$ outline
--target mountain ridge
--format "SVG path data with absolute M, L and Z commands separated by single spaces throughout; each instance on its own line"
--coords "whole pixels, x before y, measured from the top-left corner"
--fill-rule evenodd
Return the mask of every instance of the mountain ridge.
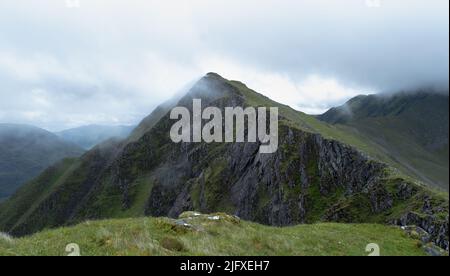
M 201 80 L 178 102 L 179 106 L 191 107 L 193 98 L 201 97 L 205 106 L 216 106 L 222 109 L 228 106 L 276 106 L 280 108 L 280 147 L 277 153 L 266 155 L 258 154 L 259 143 L 237 143 L 223 144 L 189 143 L 173 144 L 169 137 L 169 129 L 173 122 L 167 113 L 161 116 L 161 109 L 150 115 L 150 127 L 133 139 L 127 139 L 117 147 L 96 147 L 79 159 L 55 169 L 49 176 L 55 179 L 44 184 L 41 179 L 36 179 L 9 201 L 0 206 L 0 229 L 20 236 L 36 232 L 44 228 L 70 225 L 93 219 L 150 216 L 163 216 L 176 217 L 183 212 L 195 210 L 205 213 L 221 211 L 237 215 L 244 219 L 265 224 L 281 226 L 328 221 L 352 223 L 376 223 L 406 225 L 415 224 L 429 232 L 433 242 L 448 250 L 448 196 L 438 194 L 397 174 L 389 166 L 362 153 L 365 145 L 363 141 L 317 119 L 270 100 L 253 91 L 240 82 L 226 80 L 215 74 L 209 74 Z M 32 191 L 45 185 L 47 193 L 37 193 Z M 42 196 L 33 200 L 23 200 L 27 196 L 31 198 L 37 194 Z M 350 146 L 340 140 L 351 141 Z M 16 209 L 26 210 L 25 215 Z
M 0 198 L 10 196 L 20 185 L 36 176 L 49 166 L 63 158 L 80 156 L 84 151 L 76 145 L 58 138 L 55 134 L 34 126 L 17 124 L 0 124 Z
M 349 100 L 345 105 L 334 108 L 317 117 L 321 120 L 342 128 L 360 133 L 366 141 L 374 142 L 379 150 L 385 152 L 392 162 L 397 164 L 402 171 L 430 185 L 449 191 L 448 164 L 449 156 L 448 145 L 449 103 L 448 94 L 429 91 L 423 92 L 405 92 L 386 95 L 380 95 L 358 96 Z

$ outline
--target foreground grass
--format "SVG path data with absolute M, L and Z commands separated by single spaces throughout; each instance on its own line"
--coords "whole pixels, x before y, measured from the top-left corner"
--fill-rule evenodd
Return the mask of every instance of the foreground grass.
M 236 256 L 240 255 L 253 256 L 278 255 L 291 256 L 312 256 L 330 255 L 334 256 L 351 255 L 368 255 L 365 251 L 367 244 L 372 243 L 378 244 L 381 250 L 381 255 L 424 255 L 423 250 L 419 248 L 417 241 L 410 238 L 399 228 L 380 225 L 364 224 L 319 224 L 280 228 L 264 226 L 253 223 L 241 221 L 225 214 L 219 214 L 218 217 L 210 216 L 186 217 L 182 220 L 173 220 L 165 218 L 147 218 L 129 219 L 88 222 L 72 227 L 45 231 L 32 236 L 18 239 L 13 239 L 0 235 L 0 255 L 49 255 L 53 256 L 67 255 L 66 248 L 67 244 L 74 243 L 78 244 L 82 255 L 105 255 L 109 256 L 126 255 L 140 256 L 165 255 L 215 255 Z

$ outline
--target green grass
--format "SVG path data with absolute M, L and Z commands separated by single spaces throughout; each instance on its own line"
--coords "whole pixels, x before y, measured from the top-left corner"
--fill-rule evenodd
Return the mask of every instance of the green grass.
M 399 169 L 404 177 L 414 178 L 430 185 L 434 188 L 439 188 L 448 191 L 448 144 L 437 151 L 429 151 L 421 144 L 427 142 L 425 138 L 430 124 L 438 124 L 433 130 L 439 129 L 439 127 L 448 125 L 448 117 L 442 113 L 448 113 L 448 103 L 445 109 L 443 101 L 439 102 L 438 96 L 430 96 L 431 99 L 425 99 L 425 103 L 418 102 L 410 105 L 410 110 L 400 117 L 394 116 L 387 116 L 380 118 L 370 117 L 346 124 L 329 124 L 317 118 L 295 110 L 288 106 L 280 104 L 252 90 L 242 83 L 237 81 L 228 81 L 230 85 L 238 89 L 245 97 L 248 104 L 254 106 L 279 106 L 280 115 L 286 118 L 290 126 L 304 131 L 321 134 L 324 138 L 338 141 L 351 146 L 373 159 L 382 162 Z M 402 107 L 405 103 L 399 104 L 398 101 L 406 100 L 400 95 L 396 101 L 390 102 L 389 108 Z M 442 135 L 442 133 L 432 134 L 427 135 L 432 137 Z M 437 111 L 428 109 L 433 106 L 437 107 Z M 394 109 L 389 112 L 395 114 L 399 111 Z M 424 114 L 432 118 L 424 119 Z M 363 109 L 363 113 L 371 111 Z M 382 104 L 380 108 L 387 104 Z
M 319 117 L 354 136 L 359 136 L 368 143 L 372 144 L 372 148 L 377 149 L 378 153 L 368 150 L 371 155 L 398 168 L 403 172 L 428 184 L 448 191 L 449 178 L 448 173 L 448 126 L 449 122 L 448 111 L 448 96 L 430 93 L 399 93 L 389 97 L 374 95 L 356 97 L 348 101 L 345 106 L 335 108 Z
M 62 159 L 68 157 L 77 157 L 83 154 L 84 150 L 74 144 L 69 143 L 42 129 L 31 126 L 0 123 L 0 198 L 6 199 L 11 196 L 24 184 L 40 174 L 48 167 Z
M 82 158 L 62 162 L 25 186 L 17 195 L 0 205 L 0 224 L 1 230 L 21 235 L 37 232 L 45 228 L 76 224 L 89 219 L 107 219 L 138 218 L 147 215 L 166 215 L 168 211 L 149 206 L 153 200 L 160 200 L 164 208 L 172 205 L 171 199 L 182 191 L 164 186 L 167 178 L 177 179 L 190 192 L 192 208 L 206 213 L 219 211 L 233 213 L 237 210 L 230 196 L 231 184 L 238 180 L 239 174 L 231 174 L 229 170 L 229 148 L 223 144 L 214 143 L 205 146 L 206 156 L 192 156 L 193 171 L 203 172 L 194 178 L 170 176 L 178 170 L 166 161 L 177 157 L 166 154 L 183 152 L 169 140 L 168 131 L 172 121 L 157 112 L 158 116 L 150 116 L 143 125 L 144 130 L 134 142 L 124 147 L 123 152 L 115 157 L 116 147 L 112 146 L 90 151 Z M 448 193 L 435 192 L 421 186 L 418 195 L 404 201 L 395 198 L 398 182 L 390 181 L 394 177 L 415 183 L 412 177 L 407 176 L 399 169 L 386 169 L 386 179 L 381 180 L 394 197 L 394 207 L 378 215 L 371 212 L 367 194 L 358 194 L 350 197 L 340 188 L 321 194 L 317 166 L 319 159 L 312 153 L 306 153 L 309 163 L 306 168 L 310 187 L 304 189 L 298 168 L 299 157 L 295 152 L 310 133 L 319 133 L 326 138 L 340 141 L 350 145 L 378 160 L 389 160 L 388 156 L 349 127 L 334 126 L 275 102 L 251 90 L 239 82 L 229 81 L 246 100 L 248 106 L 280 106 L 280 131 L 282 139 L 288 135 L 287 130 L 302 130 L 296 141 L 289 146 L 284 143 L 280 144 L 281 160 L 279 173 L 288 177 L 280 183 L 280 191 L 290 210 L 295 223 L 305 221 L 309 223 L 321 222 L 331 207 L 343 212 L 343 218 L 339 222 L 385 223 L 399 218 L 407 212 L 422 212 L 424 194 L 430 195 L 442 211 L 436 215 L 443 220 L 448 213 Z M 272 244 L 288 235 L 291 228 L 270 228 L 243 222 L 244 230 L 233 226 L 228 229 L 213 225 L 211 232 L 180 236 L 150 237 L 159 243 L 170 244 L 177 248 L 181 246 L 171 238 L 181 240 L 186 249 L 183 254 L 208 254 L 210 249 L 189 246 L 189 242 L 206 240 L 224 244 L 210 251 L 214 254 L 283 254 L 327 254 L 305 246 L 311 240 L 320 245 L 320 239 L 327 240 L 325 230 L 322 237 L 313 236 L 309 240 L 307 233 L 313 231 L 312 227 L 325 228 L 326 224 L 300 226 L 292 231 L 304 234 L 301 242 L 294 243 L 301 251 L 289 247 L 276 248 L 271 251 L 241 251 L 251 247 L 251 242 L 228 236 L 243 243 L 239 245 L 222 238 L 230 229 L 245 236 L 251 228 Z M 155 219 L 133 219 L 124 221 L 92 222 L 92 229 L 83 224 L 73 228 L 56 230 L 21 240 L 16 240 L 15 245 L 30 242 L 35 237 L 44 239 L 44 234 L 55 235 L 60 231 L 70 231 L 68 239 L 78 242 L 70 230 L 77 229 L 82 233 L 86 231 L 88 237 L 104 231 L 113 232 L 113 236 L 120 239 L 114 225 L 121 225 L 124 232 L 122 243 L 132 243 L 133 235 L 129 235 L 138 222 L 147 224 L 143 230 L 158 234 L 160 230 L 152 228 Z M 257 206 L 254 210 L 254 220 L 267 223 L 265 214 L 273 199 L 270 191 L 259 185 Z M 128 248 L 121 248 L 116 246 L 110 251 L 95 247 L 89 254 L 112 254 L 124 251 L 124 254 L 145 254 Z M 306 198 L 306 214 L 300 213 L 298 199 L 300 195 Z M 349 247 L 343 254 L 359 253 L 359 245 L 352 252 Z M 108 169 L 110 158 L 114 158 L 114 166 L 117 170 Z M 375 226 L 383 235 L 388 226 Z M 151 241 L 147 239 L 143 247 L 146 251 Z M 338 224 L 333 226 L 343 230 L 346 226 Z M 49 254 L 58 254 L 57 251 L 43 251 Z M 219 233 L 216 241 L 211 233 Z M 169 254 L 164 251 L 158 251 L 154 254 Z M 138 239 L 145 232 L 138 231 Z M 121 186 L 126 186 L 126 191 L 122 190 Z M 84 244 L 85 251 L 90 246 Z
M 381 255 L 395 256 L 412 255 L 423 256 L 424 252 L 420 247 L 418 241 L 411 238 L 399 228 L 374 224 L 316 224 L 282 228 L 270 227 L 243 221 L 224 214 L 214 214 L 219 216 L 221 220 L 210 220 L 206 214 L 198 217 L 188 216 L 183 220 L 192 226 L 188 228 L 176 224 L 176 220 L 165 218 L 141 218 L 87 222 L 73 227 L 44 231 L 29 237 L 16 239 L 0 236 L 0 255 L 49 255 L 53 256 L 66 255 L 65 249 L 67 244 L 74 243 L 78 244 L 82 255 L 105 255 L 109 256 L 122 255 L 143 255 L 147 256 L 158 255 L 168 256 L 177 255 L 263 256 L 271 255 L 292 256 L 318 256 L 325 255 L 338 256 L 347 255 L 364 256 L 369 254 L 364 251 L 368 243 L 377 243 L 381 250 Z
M 20 202 L 20 204 L 8 205 L 6 200 L 1 206 L 2 213 L 0 215 L 0 220 L 9 221 L 14 221 L 15 225 L 19 223 L 28 216 L 37 208 L 38 204 L 54 191 L 54 189 L 60 185 L 73 171 L 78 166 L 79 162 L 73 158 L 66 158 L 48 169 L 42 174 L 27 185 L 23 187 L 12 197 L 8 201 Z

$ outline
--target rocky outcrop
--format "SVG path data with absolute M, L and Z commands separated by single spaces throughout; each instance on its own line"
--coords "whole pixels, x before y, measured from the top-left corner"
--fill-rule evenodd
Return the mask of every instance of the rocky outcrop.
M 444 249 L 448 251 L 449 249 L 449 223 L 448 216 L 443 220 L 438 219 L 433 215 L 424 215 L 417 213 L 413 212 L 409 212 L 401 217 L 400 219 L 392 221 L 393 223 L 398 225 L 405 226 L 409 226 L 414 225 L 422 229 L 428 234 L 423 239 L 424 243 L 432 242 Z
M 392 178 L 386 165 L 372 160 L 353 147 L 308 131 L 286 118 L 280 112 L 279 150 L 272 154 L 259 154 L 260 143 L 173 143 L 168 136 L 172 122 L 167 114 L 144 133 L 120 147 L 120 151 L 105 151 L 93 150 L 80 161 L 77 169 L 67 174 L 59 181 L 50 195 L 43 196 L 34 209 L 28 210 L 18 225 L 12 228 L 12 233 L 22 235 L 48 227 L 75 223 L 88 219 L 98 219 L 119 216 L 167 216 L 176 218 L 185 211 L 198 211 L 202 213 L 226 212 L 244 219 L 270 225 L 283 226 L 327 221 L 357 223 L 391 223 L 403 225 L 416 224 L 430 234 L 431 240 L 440 246 L 448 249 L 448 200 L 437 200 L 433 193 L 400 178 Z M 201 97 L 204 104 L 220 107 L 247 105 L 248 101 L 242 91 L 214 75 L 207 85 L 201 83 L 189 94 L 180 101 L 179 105 L 191 106 L 193 97 Z M 447 220 L 440 218 L 443 214 L 447 214 Z
M 280 144 L 284 146 L 275 154 L 263 155 L 258 152 L 259 144 L 251 143 L 240 143 L 223 146 L 200 144 L 183 144 L 172 151 L 164 164 L 155 169 L 156 173 L 155 181 L 160 184 L 154 188 L 146 210 L 148 215 L 167 215 L 174 217 L 187 210 L 197 210 L 202 212 L 225 211 L 231 212 L 244 219 L 260 222 L 265 224 L 282 226 L 321 221 L 352 222 L 372 222 L 374 217 L 382 218 L 374 222 L 391 223 L 403 225 L 415 224 L 419 218 L 412 219 L 398 218 L 402 223 L 388 219 L 393 208 L 408 201 L 417 202 L 416 196 L 421 192 L 421 188 L 400 179 L 389 185 L 386 165 L 369 159 L 355 149 L 335 141 L 325 139 L 319 135 L 306 132 L 282 125 L 281 130 Z M 429 216 L 428 220 L 420 220 L 417 224 L 430 233 L 430 240 L 444 248 L 448 248 L 448 222 L 438 220 L 434 214 L 442 213 L 446 202 L 441 203 L 439 208 L 430 208 L 432 200 L 423 200 L 424 205 L 420 212 Z M 176 174 L 166 168 L 178 167 Z

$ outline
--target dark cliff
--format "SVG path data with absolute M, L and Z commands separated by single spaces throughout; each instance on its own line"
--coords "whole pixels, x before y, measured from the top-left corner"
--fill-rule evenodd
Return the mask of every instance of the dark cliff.
M 297 117 L 296 113 L 248 89 L 240 83 L 228 81 L 215 74 L 208 74 L 177 105 L 191 107 L 193 98 L 201 98 L 205 106 L 280 106 L 279 150 L 272 154 L 259 154 L 259 143 L 185 143 L 175 144 L 170 140 L 169 131 L 172 124 L 167 110 L 164 116 L 159 108 L 156 115 L 159 120 L 152 120 L 152 114 L 146 121 L 156 121 L 147 127 L 140 126 L 140 135 L 126 141 L 107 144 L 95 148 L 81 158 L 66 165 L 51 169 L 50 180 L 42 181 L 43 176 L 30 183 L 28 189 L 24 189 L 11 200 L 0 207 L 0 229 L 16 235 L 29 234 L 45 228 L 76 223 L 88 219 L 144 216 L 165 216 L 176 217 L 184 211 L 194 210 L 206 213 L 221 211 L 264 224 L 283 226 L 324 221 L 355 223 L 380 223 L 406 225 L 415 224 L 423 228 L 439 246 L 448 249 L 448 198 L 396 174 L 394 169 L 367 156 L 355 148 L 311 130 L 318 127 L 328 128 L 313 118 L 302 119 L 305 115 Z M 44 191 L 33 196 L 37 187 Z

